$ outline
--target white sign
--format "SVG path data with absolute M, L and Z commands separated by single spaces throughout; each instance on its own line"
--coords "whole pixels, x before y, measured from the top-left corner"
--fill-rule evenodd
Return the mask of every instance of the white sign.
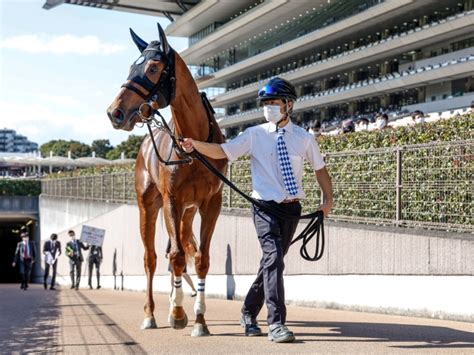
M 101 246 L 102 246 L 104 238 L 105 232 L 105 230 L 89 226 L 83 225 L 82 228 L 80 240 L 90 245 Z

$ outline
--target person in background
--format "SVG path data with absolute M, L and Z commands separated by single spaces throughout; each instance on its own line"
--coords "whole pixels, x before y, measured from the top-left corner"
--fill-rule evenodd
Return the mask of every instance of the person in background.
M 57 260 L 61 253 L 61 243 L 57 240 L 58 236 L 54 233 L 50 235 L 50 240 L 45 242 L 43 246 L 43 253 L 45 260 L 44 285 L 44 289 L 47 289 L 47 281 L 49 274 L 50 267 L 52 267 L 52 276 L 50 286 L 50 290 L 55 290 L 55 284 L 57 268 Z
M 342 122 L 341 130 L 342 128 L 342 133 L 347 134 L 345 133 L 350 133 L 355 132 L 355 127 L 354 123 L 352 119 L 347 119 Z
M 358 122 L 356 129 L 356 132 L 363 131 L 368 131 L 369 121 L 367 118 L 361 118 Z
M 66 254 L 69 258 L 71 283 L 71 289 L 79 290 L 81 276 L 82 264 L 84 260 L 82 253 L 82 250 L 88 250 L 89 246 L 76 239 L 75 232 L 69 229 L 68 234 L 71 239 L 66 246 Z
M 97 285 L 97 289 L 101 289 L 100 280 L 100 267 L 103 257 L 102 248 L 101 246 L 91 245 L 89 254 L 88 259 L 88 269 L 89 273 L 88 284 L 90 289 L 92 289 L 92 275 L 94 266 L 95 266 L 96 272 Z
M 313 134 L 314 138 L 317 139 L 321 136 L 322 131 L 321 122 L 318 120 L 316 120 L 310 127 L 309 131 L 308 132 L 312 134 Z
M 383 130 L 388 128 L 388 115 L 384 113 L 385 114 L 378 115 L 376 118 L 376 126 L 378 130 Z
M 423 112 L 424 111 L 416 110 L 411 114 L 412 118 L 412 122 L 415 126 L 417 124 L 424 123 L 425 121 L 425 116 Z
M 20 234 L 22 241 L 18 243 L 16 249 L 14 259 L 12 265 L 14 267 L 19 263 L 19 269 L 21 277 L 21 289 L 26 291 L 29 287 L 28 285 L 31 275 L 31 270 L 36 258 L 36 248 L 34 242 L 29 240 L 29 235 L 26 229 L 23 229 Z

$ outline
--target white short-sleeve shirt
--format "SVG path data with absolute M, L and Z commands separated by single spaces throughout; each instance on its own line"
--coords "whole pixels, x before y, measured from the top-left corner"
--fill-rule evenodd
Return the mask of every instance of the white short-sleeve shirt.
M 242 156 L 249 155 L 251 159 L 252 183 L 253 188 L 252 197 L 263 200 L 281 202 L 286 199 L 298 198 L 303 199 L 305 195 L 302 188 L 303 166 L 304 160 L 308 161 L 314 170 L 321 170 L 325 165 L 317 143 L 312 135 L 290 121 L 284 128 L 285 130 L 284 138 L 298 187 L 298 192 L 297 196 L 292 196 L 286 191 L 278 160 L 277 149 L 277 136 L 276 125 L 272 123 L 267 123 L 249 128 L 231 141 L 221 144 L 223 150 L 230 161 L 235 160 Z

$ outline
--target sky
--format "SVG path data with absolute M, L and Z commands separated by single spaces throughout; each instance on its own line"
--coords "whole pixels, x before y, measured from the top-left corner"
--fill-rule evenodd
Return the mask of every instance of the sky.
M 0 129 L 5 128 L 13 129 L 40 145 L 54 139 L 76 140 L 88 144 L 97 139 L 109 139 L 114 146 L 127 139 L 130 134 L 146 134 L 146 128 L 135 128 L 131 133 L 113 129 L 105 110 L 112 102 L 127 77 L 129 67 L 139 56 L 138 50 L 132 41 L 129 32 L 130 27 L 147 42 L 158 39 L 157 21 L 165 28 L 170 22 L 165 18 L 67 4 L 63 4 L 49 10 L 42 9 L 45 0 L 0 0 Z M 187 38 L 168 37 L 170 45 L 179 52 L 187 47 Z M 169 117 L 169 110 L 163 110 L 164 117 Z

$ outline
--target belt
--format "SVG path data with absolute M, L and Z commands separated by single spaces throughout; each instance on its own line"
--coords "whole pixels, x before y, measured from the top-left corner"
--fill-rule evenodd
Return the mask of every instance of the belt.
M 284 204 L 293 203 L 299 202 L 299 198 L 296 198 L 292 199 L 286 199 L 281 202 L 282 203 Z

